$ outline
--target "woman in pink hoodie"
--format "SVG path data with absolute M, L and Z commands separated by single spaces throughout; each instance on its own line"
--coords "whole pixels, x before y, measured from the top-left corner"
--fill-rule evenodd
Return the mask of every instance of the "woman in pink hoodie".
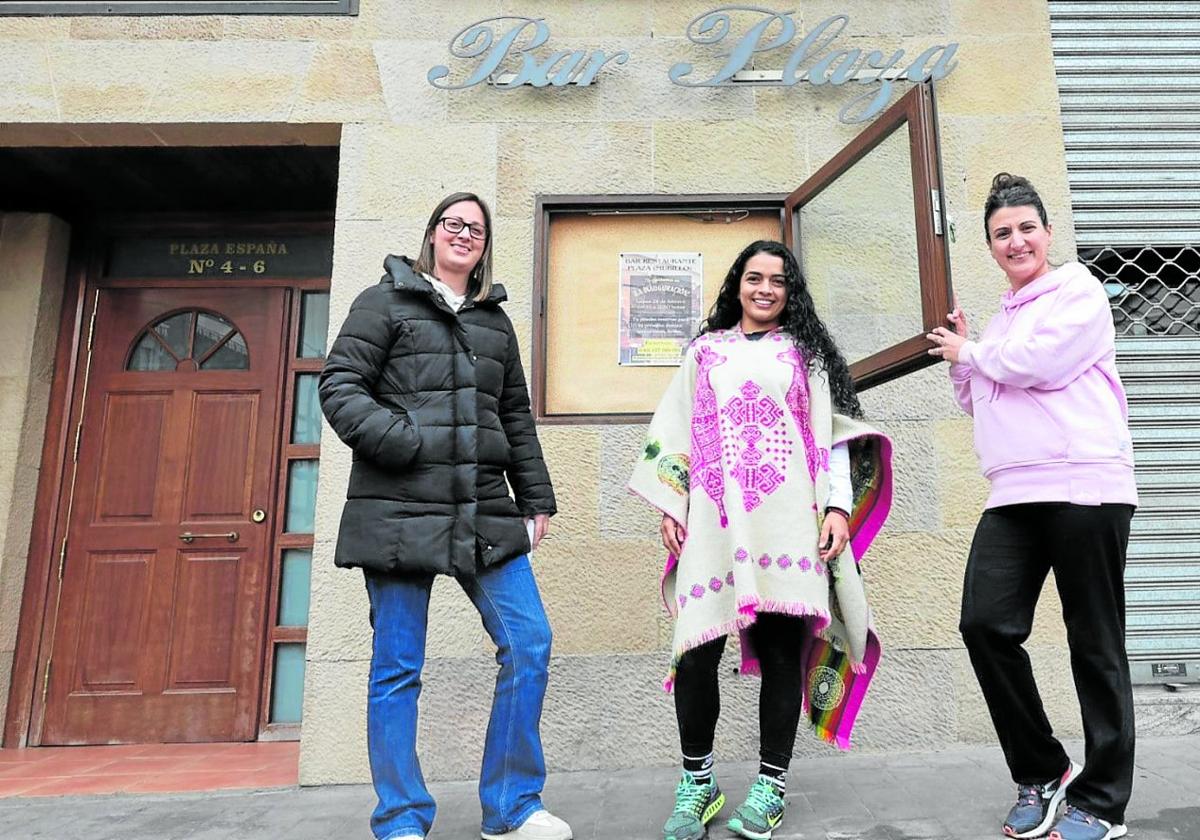
M 992 489 L 975 535 L 966 568 L 960 628 L 1019 795 L 1002 828 L 1007 836 L 1023 839 L 1048 835 L 1053 840 L 1106 840 L 1126 835 L 1124 813 L 1131 792 L 1134 754 L 1133 700 L 1124 639 L 1125 611 L 1123 576 L 1130 523 L 1137 501 L 1126 400 L 1115 364 L 1114 328 L 1107 297 L 1098 280 L 1076 261 L 1054 268 L 1046 260 L 1052 233 L 1042 201 L 1028 180 L 1003 173 L 996 176 L 984 208 L 985 235 L 992 255 L 1009 280 L 1000 308 L 980 338 L 970 340 L 966 318 L 958 307 L 947 317 L 954 329 L 936 328 L 928 337 L 934 346 L 929 352 L 951 362 L 950 375 L 959 405 L 974 418 L 976 451 Z M 1069 759 L 1046 717 L 1023 643 L 1030 634 L 1035 607 L 1049 570 L 1055 570 L 1087 743 L 1083 768 Z M 1065 798 L 1066 810 L 1055 822 L 1059 805 Z

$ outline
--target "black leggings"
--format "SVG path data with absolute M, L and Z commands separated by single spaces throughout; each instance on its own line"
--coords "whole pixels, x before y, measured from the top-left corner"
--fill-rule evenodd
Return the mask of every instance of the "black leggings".
M 801 658 L 806 629 L 804 619 L 783 614 L 765 613 L 759 615 L 749 632 L 761 666 L 762 680 L 759 699 L 760 756 L 763 761 L 786 770 L 791 759 L 802 707 L 803 671 Z M 715 731 L 720 712 L 718 670 L 727 637 L 723 636 L 686 652 L 678 663 L 674 687 L 675 704 L 683 754 L 692 757 L 704 756 L 712 751 Z

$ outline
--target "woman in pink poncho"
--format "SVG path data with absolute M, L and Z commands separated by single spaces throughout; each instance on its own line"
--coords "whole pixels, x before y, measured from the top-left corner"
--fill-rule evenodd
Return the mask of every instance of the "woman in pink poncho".
M 744 673 L 760 673 L 760 772 L 728 827 L 747 838 L 769 838 L 783 817 L 785 781 L 800 717 L 806 701 L 814 727 L 824 739 L 847 748 L 851 726 L 879 656 L 857 563 L 886 516 L 891 500 L 890 443 L 860 421 L 861 411 L 846 363 L 818 316 L 794 255 L 780 242 L 758 241 L 745 248 L 731 267 L 709 315 L 657 409 L 629 488 L 662 512 L 661 537 L 669 555 L 663 578 L 663 601 L 676 619 L 671 670 L 665 685 L 674 689 L 684 766 L 673 812 L 664 827 L 664 840 L 698 840 L 725 803 L 712 771 L 714 733 L 720 709 L 718 667 L 728 634 L 738 633 Z

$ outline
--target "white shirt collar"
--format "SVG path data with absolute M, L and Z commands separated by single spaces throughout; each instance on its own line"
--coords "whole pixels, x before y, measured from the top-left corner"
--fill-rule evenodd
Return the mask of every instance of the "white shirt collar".
M 443 298 L 449 307 L 456 312 L 462 307 L 466 299 L 465 293 L 461 295 L 456 293 L 446 284 L 435 277 L 427 273 L 423 273 L 422 276 L 429 281 L 433 287 Z

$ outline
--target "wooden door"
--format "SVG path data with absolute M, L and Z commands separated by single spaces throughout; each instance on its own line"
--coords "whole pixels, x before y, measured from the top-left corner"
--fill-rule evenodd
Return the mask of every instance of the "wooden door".
M 275 288 L 129 288 L 100 290 L 82 411 L 82 424 L 70 493 L 65 551 L 42 736 L 42 744 L 250 740 L 256 738 L 269 574 L 286 290 Z

